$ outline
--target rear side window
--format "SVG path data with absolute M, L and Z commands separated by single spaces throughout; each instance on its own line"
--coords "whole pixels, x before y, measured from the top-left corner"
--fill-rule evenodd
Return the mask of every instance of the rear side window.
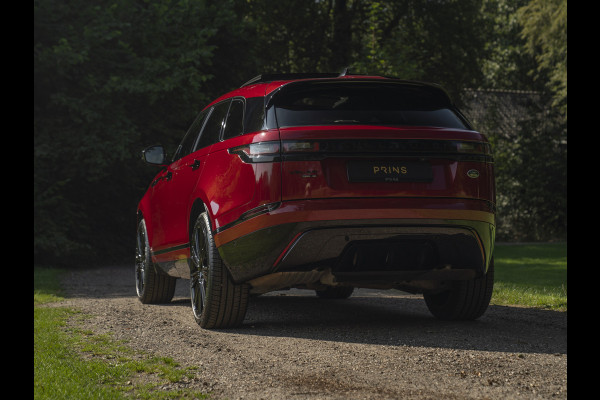
M 255 132 L 263 129 L 265 113 L 264 97 L 251 97 L 246 99 L 246 109 L 244 117 L 244 132 L 246 133 Z
M 231 100 L 228 100 L 213 106 L 212 111 L 203 129 L 198 143 L 195 149 L 200 149 L 216 143 L 218 141 L 229 106 Z
M 243 126 L 244 104 L 242 100 L 238 99 L 234 99 L 231 103 L 224 130 L 223 135 L 223 140 L 225 140 L 239 135 L 243 133 Z
M 448 98 L 436 89 L 414 85 L 364 82 L 354 82 L 352 83 L 324 83 L 298 86 L 284 91 L 274 99 L 275 111 L 279 127 L 285 127 L 319 125 L 375 125 L 398 126 L 429 126 L 468 129 L 457 114 L 453 110 Z

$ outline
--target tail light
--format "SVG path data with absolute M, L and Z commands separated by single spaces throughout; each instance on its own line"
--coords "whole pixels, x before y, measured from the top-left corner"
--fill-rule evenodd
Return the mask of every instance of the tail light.
M 298 152 L 302 153 L 313 152 L 318 152 L 320 149 L 320 143 L 317 141 L 283 141 L 283 153 L 294 153 Z
M 451 140 L 409 139 L 359 139 L 355 140 L 300 140 L 296 141 L 288 140 L 282 141 L 282 155 L 284 160 L 317 160 L 329 156 L 350 156 L 375 154 L 379 156 L 420 156 L 450 158 L 466 161 L 493 161 L 490 144 L 486 142 Z
M 476 154 L 491 155 L 492 153 L 490 144 L 485 142 L 479 142 L 457 141 L 452 142 L 455 143 L 457 152 L 460 153 Z
M 286 160 L 307 159 L 317 159 L 332 155 L 339 156 L 375 153 L 379 155 L 400 156 L 409 156 L 422 155 L 432 157 L 448 157 L 466 161 L 494 161 L 489 143 L 485 142 L 446 140 L 412 139 L 388 140 L 375 140 L 291 140 L 258 142 L 232 148 L 228 150 L 230 154 L 236 154 L 246 163 L 276 162 L 282 160 L 282 155 Z
M 250 163 L 275 162 L 280 160 L 280 141 L 269 141 L 267 142 L 252 143 L 228 149 L 230 154 L 237 154 L 243 162 Z

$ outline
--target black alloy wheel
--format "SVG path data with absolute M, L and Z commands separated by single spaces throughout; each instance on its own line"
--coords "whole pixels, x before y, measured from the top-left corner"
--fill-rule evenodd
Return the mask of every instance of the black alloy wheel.
M 166 303 L 170 302 L 174 295 L 176 283 L 176 279 L 165 274 L 161 274 L 156 271 L 152 263 L 146 225 L 143 218 L 138 224 L 135 263 L 135 271 L 136 291 L 138 299 L 145 304 L 151 304 Z
M 135 267 L 136 289 L 138 298 L 140 298 L 144 292 L 146 270 L 148 266 L 149 254 L 149 249 L 145 223 L 142 219 L 138 225 L 137 234 L 137 240 L 135 260 Z
M 235 284 L 232 279 L 215 246 L 207 213 L 201 213 L 195 221 L 190 240 L 190 295 L 193 314 L 196 321 L 201 327 L 206 329 L 235 327 L 241 325 L 246 313 L 250 287 L 246 284 Z
M 206 302 L 207 281 L 208 273 L 208 239 L 206 235 L 206 230 L 203 225 L 200 217 L 194 227 L 190 244 L 191 264 L 192 262 L 190 277 L 190 290 L 192 310 L 195 319 L 198 324 L 201 324 L 202 317 Z

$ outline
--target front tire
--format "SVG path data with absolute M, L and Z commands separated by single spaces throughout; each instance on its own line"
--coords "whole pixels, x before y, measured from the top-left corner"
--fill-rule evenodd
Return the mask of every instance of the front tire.
M 452 283 L 451 289 L 437 294 L 424 294 L 424 298 L 427 306 L 430 311 L 436 318 L 444 320 L 474 320 L 480 317 L 486 310 L 490 302 L 493 290 L 494 274 L 494 262 L 492 257 L 487 273 L 482 277 L 466 281 L 456 281 Z
M 191 268 L 190 290 L 193 315 L 197 323 L 203 328 L 207 329 L 235 327 L 241 325 L 246 313 L 250 288 L 245 284 L 234 284 L 226 267 L 221 259 L 213 239 L 207 214 L 202 212 L 198 217 L 194 225 L 190 242 Z
M 137 296 L 140 301 L 145 304 L 154 304 L 167 303 L 171 301 L 175 293 L 176 279 L 167 275 L 157 273 L 152 263 L 145 222 L 143 219 L 138 224 L 135 268 L 136 290 Z

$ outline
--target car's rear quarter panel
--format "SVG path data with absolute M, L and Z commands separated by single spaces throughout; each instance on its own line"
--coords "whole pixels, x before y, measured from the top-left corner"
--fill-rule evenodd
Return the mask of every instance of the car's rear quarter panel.
M 207 199 L 211 219 L 215 231 L 238 220 L 243 213 L 265 204 L 281 201 L 281 162 L 257 163 L 244 163 L 237 154 L 231 154 L 228 149 L 252 143 L 279 140 L 279 133 L 277 129 L 272 129 L 246 134 L 214 145 L 201 179 L 197 191 L 199 196 Z

